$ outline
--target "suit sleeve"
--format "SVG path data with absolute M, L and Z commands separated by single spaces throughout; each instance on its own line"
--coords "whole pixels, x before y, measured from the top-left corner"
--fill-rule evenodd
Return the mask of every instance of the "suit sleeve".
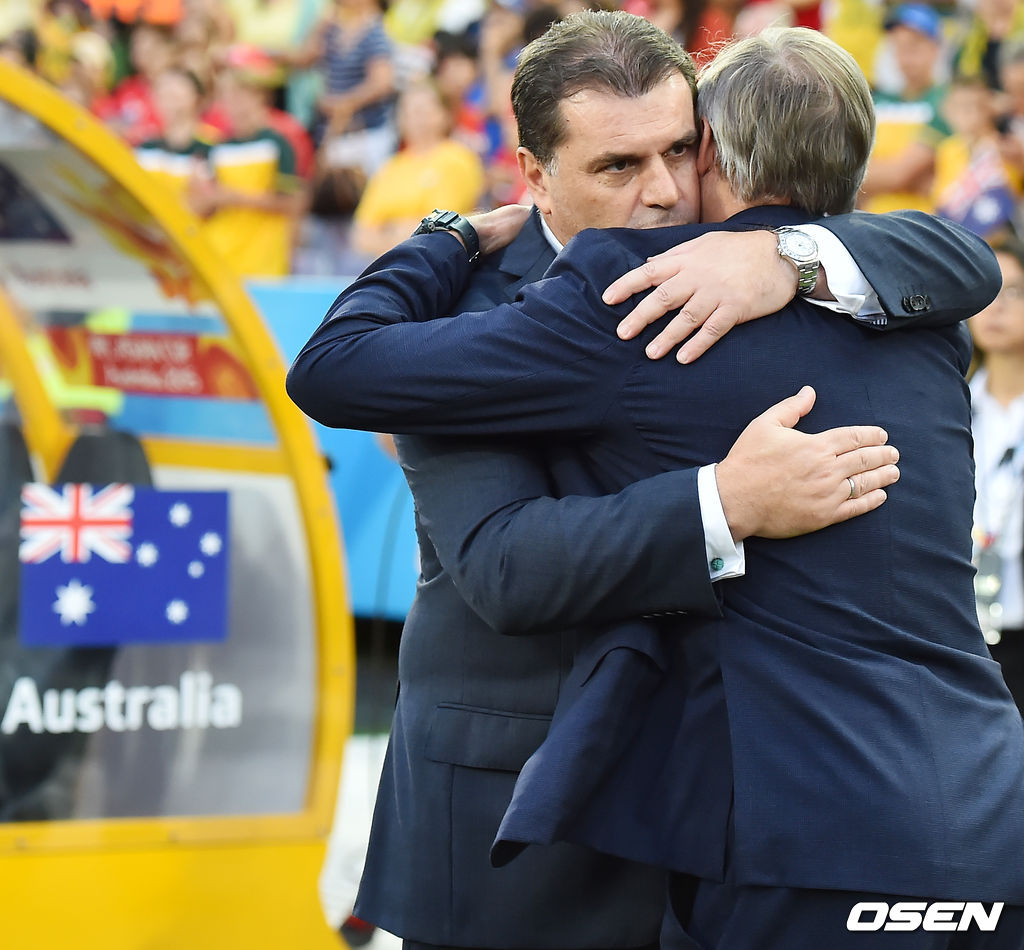
M 433 319 L 437 314 L 450 313 L 467 281 L 470 269 L 462 246 L 447 234 L 415 236 L 384 256 L 343 292 L 293 364 L 287 382 L 289 395 L 308 415 L 327 426 L 399 433 L 506 436 L 536 434 L 581 437 L 598 429 L 610 411 L 631 363 L 642 353 L 641 341 L 620 342 L 613 331 L 625 308 L 608 308 L 600 301 L 598 277 L 622 266 L 621 250 L 613 241 L 599 238 L 582 254 L 558 259 L 543 279 L 527 287 L 520 302 L 453 318 Z
M 982 239 L 951 221 L 915 211 L 898 211 L 880 215 L 858 212 L 815 220 L 815 224 L 828 228 L 842 241 L 876 293 L 889 319 L 884 329 L 931 328 L 952 325 L 972 316 L 993 301 L 1001 285 L 1001 275 L 992 251 Z
M 417 504 L 418 515 L 442 563 L 465 601 L 494 629 L 507 634 L 545 632 L 579 624 L 602 624 L 649 614 L 683 611 L 718 617 L 721 613 L 710 580 L 694 469 L 660 474 L 636 483 L 611 496 L 552 498 L 543 458 L 532 450 L 473 441 L 399 436 L 400 456 Z

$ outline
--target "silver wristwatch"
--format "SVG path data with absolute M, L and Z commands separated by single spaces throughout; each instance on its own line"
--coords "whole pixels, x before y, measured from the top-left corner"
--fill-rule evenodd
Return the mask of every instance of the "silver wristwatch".
M 778 254 L 793 264 L 798 273 L 797 294 L 806 296 L 813 291 L 817 283 L 819 263 L 817 243 L 809 236 L 802 231 L 789 227 L 774 228 L 778 241 Z

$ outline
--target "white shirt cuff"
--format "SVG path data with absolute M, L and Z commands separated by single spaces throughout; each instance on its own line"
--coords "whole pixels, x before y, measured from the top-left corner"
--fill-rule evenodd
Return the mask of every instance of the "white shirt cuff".
M 820 300 L 805 298 L 811 303 L 841 313 L 849 315 L 877 326 L 885 325 L 885 315 L 877 295 L 845 246 L 833 232 L 819 225 L 803 225 L 796 228 L 817 242 L 820 262 L 826 274 L 829 288 L 836 300 Z
M 715 472 L 715 465 L 707 465 L 699 468 L 697 476 L 698 499 L 704 531 L 707 562 L 711 581 L 715 581 L 743 576 L 745 572 L 745 556 L 742 541 L 738 544 L 733 540 L 720 499 Z

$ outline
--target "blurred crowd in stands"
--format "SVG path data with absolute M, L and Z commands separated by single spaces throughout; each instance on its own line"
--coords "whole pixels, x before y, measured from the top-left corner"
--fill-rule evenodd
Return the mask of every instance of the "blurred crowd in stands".
M 423 215 L 438 206 L 466 212 L 524 199 L 515 159 L 516 135 L 509 102 L 510 79 L 521 47 L 586 0 L 392 0 L 385 10 L 379 0 L 5 0 L 0 6 L 0 55 L 30 69 L 86 107 L 136 149 L 140 162 L 167 183 L 203 220 L 210 239 L 243 276 L 272 276 L 291 272 L 348 274 L 409 234 Z M 853 53 L 876 89 L 878 136 L 861 203 L 869 211 L 914 207 L 948 215 L 994 241 L 1017 230 L 1024 173 L 1024 1 L 987 0 L 891 5 L 875 0 L 591 0 L 591 5 L 620 5 L 663 26 L 702 62 L 713 56 L 717 43 L 779 23 L 821 28 Z

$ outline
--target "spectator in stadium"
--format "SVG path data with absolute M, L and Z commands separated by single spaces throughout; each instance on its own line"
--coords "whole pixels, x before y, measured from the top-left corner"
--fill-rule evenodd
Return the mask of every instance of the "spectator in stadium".
M 712 49 L 716 43 L 722 43 L 732 35 L 732 21 L 718 6 L 705 0 L 628 0 L 621 7 L 627 11 L 642 16 L 663 29 L 693 55 L 698 63 L 709 60 L 713 54 Z
M 1024 40 L 1015 40 L 1003 45 L 1000 55 L 1000 76 L 1004 94 L 1002 99 L 1003 111 L 998 123 L 1001 136 L 1001 147 L 1004 160 L 1020 174 L 1024 174 Z
M 822 28 L 824 33 L 853 55 L 865 76 L 873 78 L 876 59 L 883 37 L 884 11 L 880 5 L 870 0 L 836 0 L 830 6 Z
M 391 103 L 395 81 L 391 44 L 383 28 L 378 0 L 332 0 L 329 10 L 297 53 L 278 55 L 278 61 L 294 69 L 316 65 L 322 77 L 323 92 L 317 97 L 312 132 L 317 151 L 312 188 L 312 211 L 323 217 L 348 216 L 354 210 L 367 180 L 393 153 L 397 143 L 393 125 Z
M 938 14 L 926 4 L 914 3 L 899 6 L 888 17 L 885 25 L 901 84 L 898 90 L 875 89 L 873 93 L 877 123 L 876 139 L 862 190 L 869 200 L 863 203 L 864 210 L 882 212 L 904 208 L 933 211 L 931 191 L 937 144 L 951 132 L 940 114 L 945 89 L 934 82 L 942 50 L 942 24 Z
M 207 163 L 211 144 L 200 136 L 200 116 L 205 92 L 197 76 L 179 66 L 172 66 L 156 77 L 153 86 L 154 101 L 161 118 L 163 129 L 162 135 L 146 141 L 135 151 L 140 164 L 180 198 L 186 199 L 198 180 L 200 190 L 208 172 Z M 206 206 L 201 203 L 194 210 L 205 212 Z
M 176 56 L 172 30 L 142 22 L 133 27 L 130 40 L 130 58 L 134 74 L 121 81 L 115 88 L 110 98 L 105 104 L 100 116 L 111 129 L 135 146 L 162 133 L 160 118 L 153 97 L 153 83 L 156 77 L 174 64 Z
M 18 29 L 0 41 L 0 58 L 15 65 L 33 71 L 38 47 L 36 34 L 30 29 Z
M 91 20 L 87 6 L 75 0 L 47 0 L 40 7 L 34 26 L 38 42 L 38 51 L 34 65 L 39 74 L 48 81 L 58 86 L 66 80 L 71 68 L 71 41 L 78 32 L 89 28 Z
M 233 31 L 228 41 L 260 49 L 277 56 L 285 56 L 296 53 L 308 39 L 320 18 L 325 5 L 324 0 L 217 0 L 233 23 Z M 296 70 L 289 75 L 281 74 L 274 92 L 274 106 L 290 113 L 307 129 L 312 124 L 314 104 L 318 91 L 318 77 L 309 69 Z
M 107 107 L 114 66 L 113 54 L 108 42 L 95 31 L 85 30 L 75 34 L 71 41 L 70 69 L 67 77 L 60 87 L 63 93 L 84 108 L 101 116 Z
M 358 168 L 368 177 L 391 155 L 396 144 L 391 119 L 391 102 L 394 84 L 391 44 L 384 30 L 378 0 L 333 0 L 329 12 L 319 23 L 302 49 L 296 53 L 279 56 L 280 61 L 289 66 L 305 67 L 317 63 L 322 73 L 324 88 L 317 104 L 319 115 L 314 138 L 323 148 L 325 160 L 329 166 Z
M 274 105 L 284 75 L 274 56 L 257 47 L 244 44 L 235 44 L 226 50 L 222 57 L 224 67 L 237 70 L 249 77 L 255 85 L 261 86 L 268 92 L 266 117 L 268 125 L 286 139 L 294 153 L 296 172 L 302 179 L 308 179 L 312 173 L 314 158 L 312 143 L 308 133 L 295 117 Z M 229 118 L 225 115 L 227 136 L 233 132 Z
M 452 136 L 475 151 L 484 160 L 490 151 L 486 97 L 478 62 L 476 45 L 468 34 L 439 33 L 434 37 L 435 59 L 432 73 L 438 89 L 452 111 L 453 119 Z
M 186 5 L 182 18 L 174 28 L 174 38 L 177 54 L 177 63 L 195 75 L 206 90 L 213 89 L 217 64 L 232 41 L 234 34 L 234 28 L 229 15 L 218 0 L 194 0 Z
M 518 134 L 511 107 L 511 88 L 514 70 L 525 41 L 526 20 L 522 4 L 512 0 L 500 0 L 492 5 L 480 25 L 480 62 L 486 98 L 489 149 L 486 161 L 488 192 L 493 205 L 516 203 L 524 196 L 525 190 L 516 159 Z
M 234 270 L 242 276 L 276 276 L 288 274 L 295 221 L 305 206 L 304 190 L 296 172 L 294 152 L 284 137 L 270 126 L 269 90 L 263 74 L 236 67 L 226 70 L 220 79 L 219 99 L 233 130 L 232 137 L 210 148 L 208 178 L 193 180 L 188 199 L 197 212 L 208 217 L 204 227 L 207 238 Z
M 1007 683 L 1019 706 L 1024 709 L 1024 565 L 1021 558 L 1024 539 L 1024 247 L 1016 241 L 998 246 L 996 254 L 1003 276 L 1003 287 L 995 301 L 969 322 L 981 363 L 971 382 L 976 488 L 974 516 L 974 560 L 979 572 L 976 579 L 980 620 L 994 659 L 1000 663 Z
M 937 146 L 933 195 L 938 213 L 965 226 L 988 240 L 995 239 L 1010 227 L 1021 192 L 1021 176 L 1003 160 L 996 120 L 996 105 L 993 93 L 980 76 L 955 78 L 951 84 L 944 103 L 944 114 L 953 133 Z
M 398 124 L 403 143 L 403 149 L 394 156 L 370 179 L 354 216 L 353 246 L 373 259 L 407 238 L 423 217 L 437 206 L 467 214 L 475 210 L 484 187 L 484 171 L 479 157 L 465 145 L 451 139 L 452 115 L 434 82 L 424 79 L 409 85 L 398 100 Z
M 273 53 L 290 53 L 296 51 L 303 19 L 307 17 L 310 0 L 221 0 L 234 26 L 233 42 L 258 47 Z
M 769 27 L 792 26 L 795 18 L 792 8 L 780 0 L 762 0 L 764 1 L 741 6 L 733 22 L 733 36 L 738 39 L 757 35 Z
M 1024 37 L 1024 6 L 1014 0 L 978 0 L 965 35 L 957 47 L 953 62 L 956 75 L 982 79 L 990 89 L 1000 89 L 999 60 L 1001 47 L 1004 41 Z M 970 9 L 970 5 L 965 4 L 965 9 Z

